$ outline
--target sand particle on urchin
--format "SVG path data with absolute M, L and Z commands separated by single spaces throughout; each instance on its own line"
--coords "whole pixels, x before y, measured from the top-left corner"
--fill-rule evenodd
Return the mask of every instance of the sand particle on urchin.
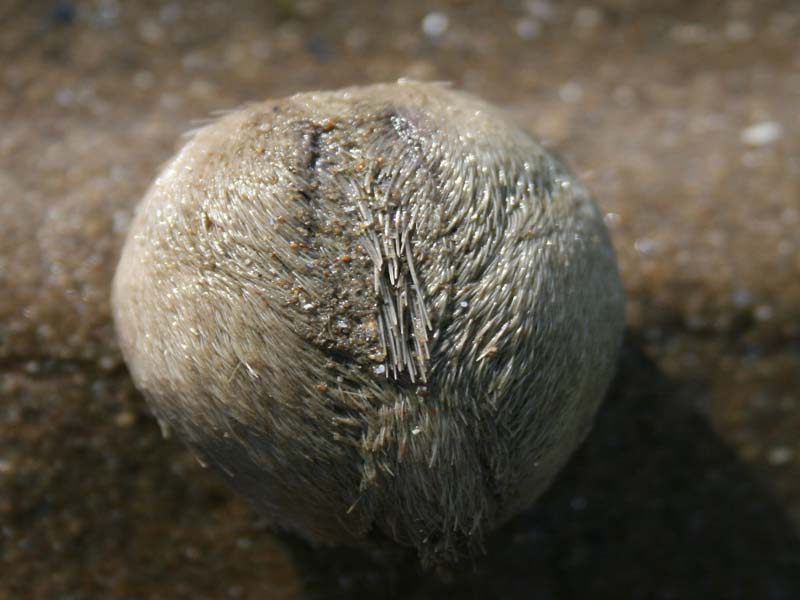
M 113 282 L 113 310 L 120 342 L 132 375 L 159 419 L 173 428 L 203 461 L 214 466 L 276 525 L 320 542 L 356 544 L 385 538 L 417 549 L 424 563 L 451 560 L 480 548 L 484 535 L 536 500 L 585 435 L 614 370 L 623 326 L 623 298 L 613 253 L 601 216 L 583 185 L 553 155 L 489 104 L 441 85 L 404 82 L 302 94 L 249 106 L 197 131 L 155 181 L 138 209 Z

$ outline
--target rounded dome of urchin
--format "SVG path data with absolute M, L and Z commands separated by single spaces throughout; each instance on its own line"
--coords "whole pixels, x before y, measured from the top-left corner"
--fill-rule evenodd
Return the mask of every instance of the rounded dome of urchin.
M 304 94 L 247 106 L 197 131 L 159 176 L 137 210 L 114 280 L 113 309 L 120 342 L 132 376 L 159 418 L 173 428 L 203 461 L 215 466 L 276 525 L 321 542 L 350 544 L 383 537 L 417 548 L 424 562 L 451 560 L 480 546 L 483 536 L 538 497 L 587 432 L 614 371 L 623 327 L 623 297 L 613 252 L 601 216 L 583 185 L 551 154 L 497 110 L 475 98 L 435 84 L 399 83 Z

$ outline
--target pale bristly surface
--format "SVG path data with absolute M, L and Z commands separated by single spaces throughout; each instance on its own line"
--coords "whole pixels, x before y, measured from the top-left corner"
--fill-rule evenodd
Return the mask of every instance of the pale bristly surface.
M 623 300 L 615 260 L 601 216 L 584 188 L 555 157 L 491 106 L 441 85 L 402 83 L 298 95 L 247 107 L 197 131 L 159 177 L 137 210 L 114 282 L 114 316 L 124 354 L 137 386 L 146 394 L 156 415 L 263 511 L 277 525 L 321 542 L 352 543 L 385 537 L 417 548 L 424 562 L 449 560 L 479 548 L 484 534 L 535 500 L 586 434 L 614 370 L 623 326 Z

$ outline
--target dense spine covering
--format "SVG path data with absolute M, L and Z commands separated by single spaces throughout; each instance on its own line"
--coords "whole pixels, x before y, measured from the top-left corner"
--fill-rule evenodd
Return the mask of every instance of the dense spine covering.
M 113 303 L 120 340 L 132 374 L 158 416 L 277 524 L 323 542 L 352 543 L 383 537 L 417 548 L 424 562 L 453 559 L 480 547 L 483 535 L 535 500 L 583 438 L 613 373 L 623 325 L 623 299 L 612 249 L 600 215 L 586 190 L 553 155 L 488 104 L 440 85 L 407 83 L 306 94 L 249 106 L 197 131 L 159 177 L 140 206 L 115 277 Z

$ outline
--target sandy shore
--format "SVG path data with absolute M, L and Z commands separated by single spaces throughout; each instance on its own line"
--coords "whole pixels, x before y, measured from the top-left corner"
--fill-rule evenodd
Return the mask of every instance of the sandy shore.
M 305 1 L 255 2 L 8 2 L 0 3 L 0 512 L 0 598 L 346 598 L 382 596 L 392 589 L 397 597 L 598 598 L 800 598 L 800 43 L 800 5 L 790 1 L 526 2 L 348 3 Z M 607 216 L 628 296 L 628 337 L 620 372 L 590 439 L 541 502 L 491 540 L 487 557 L 459 572 L 420 575 L 408 556 L 367 557 L 356 552 L 317 550 L 269 532 L 246 505 L 199 465 L 176 440 L 164 440 L 121 362 L 109 316 L 109 284 L 134 205 L 186 132 L 218 110 L 297 91 L 399 79 L 445 80 L 505 107 L 520 123 L 559 151 L 590 186 Z

